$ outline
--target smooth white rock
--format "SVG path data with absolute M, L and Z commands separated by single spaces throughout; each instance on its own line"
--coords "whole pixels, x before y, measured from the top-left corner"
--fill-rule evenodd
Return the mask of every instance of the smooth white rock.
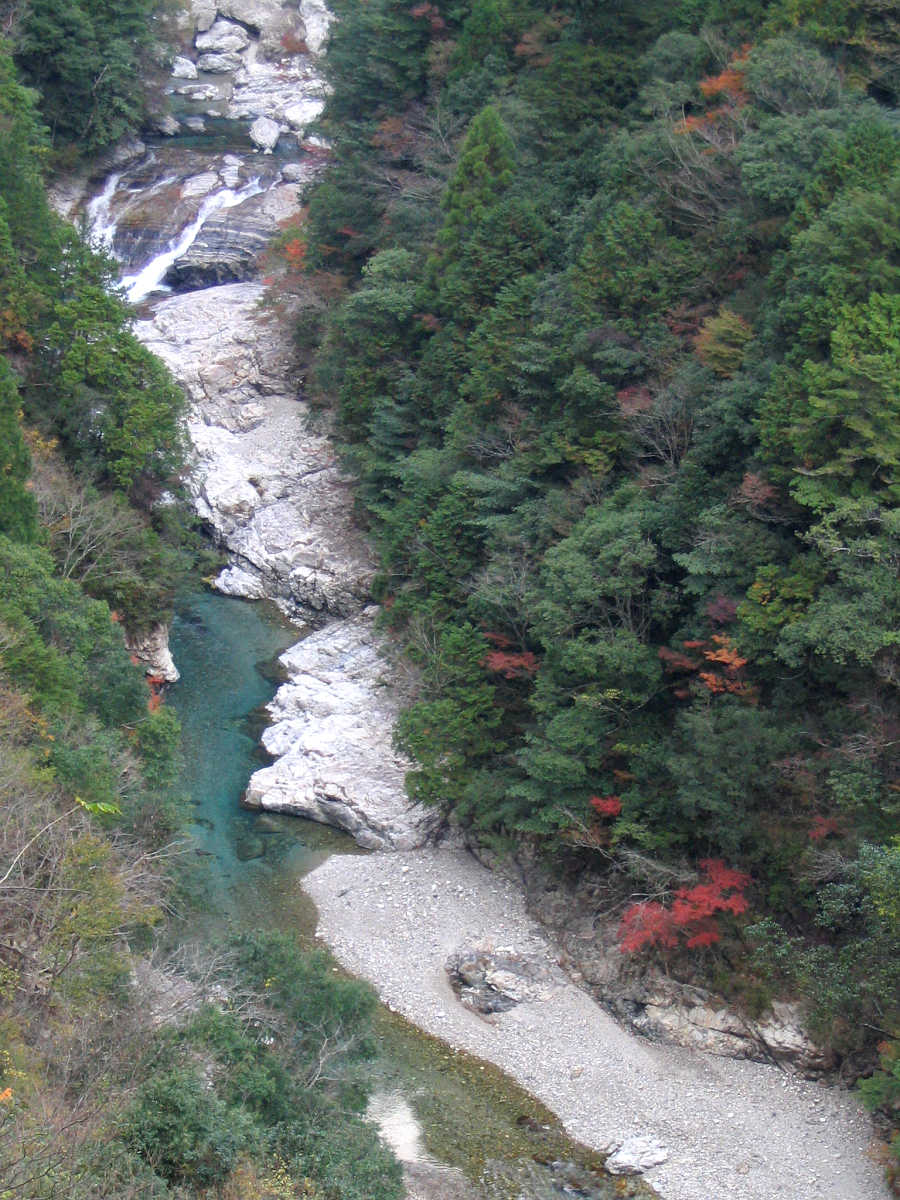
M 219 99 L 222 95 L 217 87 L 208 83 L 195 84 L 176 89 L 176 94 L 183 95 L 195 102 L 205 102 Z M 213 116 L 218 114 L 211 111 L 208 115 Z
M 160 134 L 167 137 L 174 136 L 179 132 L 181 127 L 178 121 L 170 114 L 167 114 L 156 120 L 155 127 Z
M 238 52 L 245 49 L 250 43 L 250 36 L 242 26 L 219 18 L 208 30 L 197 35 L 195 42 L 198 51 L 205 53 L 214 53 L 221 54 Z
M 287 107 L 284 111 L 283 117 L 291 127 L 301 132 L 310 124 L 318 118 L 324 107 L 324 100 L 317 97 L 309 97 Z
M 277 143 L 281 131 L 277 122 L 265 116 L 260 116 L 250 126 L 249 135 L 254 144 L 267 153 L 271 153 Z
M 355 617 L 332 624 L 312 634 L 280 657 L 291 681 L 281 686 L 268 708 L 273 723 L 263 733 L 263 745 L 277 761 L 252 775 L 245 800 L 250 806 L 294 814 L 343 828 L 369 849 L 409 849 L 424 843 L 435 815 L 409 803 L 404 790 L 404 776 L 412 765 L 393 748 L 392 732 L 402 694 L 393 685 L 396 674 L 382 656 L 380 640 L 373 625 L 377 609 L 370 608 Z
M 193 404 L 188 430 L 196 452 L 190 484 L 196 507 L 232 555 L 241 575 L 223 578 L 223 586 L 257 590 L 247 579 L 262 580 L 264 590 L 290 611 L 310 610 L 350 616 L 365 604 L 375 567 L 363 535 L 353 526 L 351 485 L 339 470 L 326 430 L 312 432 L 308 427 L 308 408 L 297 396 L 288 330 L 276 315 L 257 307 L 265 289 L 257 283 L 227 285 L 173 296 L 156 303 L 151 319 L 137 323 L 136 332 L 143 342 L 166 362 Z M 295 187 L 270 192 L 274 204 L 280 192 L 296 194 Z
M 268 24 L 278 19 L 282 8 L 281 0 L 218 0 L 218 10 L 222 17 L 229 17 L 258 31 L 264 30 Z
M 198 61 L 199 69 L 204 72 L 214 74 L 223 74 L 232 73 L 240 69 L 242 62 L 240 55 L 236 53 L 207 53 L 201 55 Z
M 306 35 L 305 39 L 311 53 L 320 54 L 324 46 L 332 19 L 332 15 L 327 8 L 323 0 L 301 0 L 300 9 L 300 14 L 305 26 Z
M 289 59 L 284 62 L 252 61 L 235 78 L 234 94 L 228 109 L 228 116 L 237 119 L 248 117 L 266 116 L 281 123 L 286 109 L 310 96 L 322 97 L 323 85 L 299 59 Z
M 217 11 L 217 5 L 216 0 L 191 0 L 191 11 L 194 26 L 198 32 L 206 32 L 215 22 Z
M 179 79 L 195 80 L 198 76 L 198 71 L 196 65 L 188 58 L 181 56 L 176 56 L 173 61 L 171 73 L 172 77 Z
M 643 1173 L 666 1162 L 669 1157 L 669 1151 L 653 1138 L 645 1136 L 638 1136 L 628 1139 L 607 1159 L 605 1165 L 607 1170 L 614 1175 L 635 1175 Z

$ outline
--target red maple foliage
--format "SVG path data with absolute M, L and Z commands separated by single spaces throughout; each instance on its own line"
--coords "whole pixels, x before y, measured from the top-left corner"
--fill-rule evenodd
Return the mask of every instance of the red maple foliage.
M 679 652 L 664 646 L 659 648 L 658 655 L 663 665 L 663 669 L 669 673 L 690 673 L 699 669 L 700 664 L 697 660 Z
M 674 675 L 692 675 L 705 689 L 713 694 L 732 694 L 755 704 L 757 697 L 756 689 L 742 677 L 742 672 L 749 660 L 740 656 L 727 635 L 714 633 L 710 640 L 687 640 L 682 643 L 685 650 L 701 652 L 699 657 L 691 656 L 664 646 L 659 648 L 658 655 L 667 674 Z M 680 698 L 688 698 L 691 693 L 684 685 L 684 681 L 680 680 L 674 694 Z M 709 669 L 700 670 L 704 665 L 704 659 Z M 727 605 L 733 603 L 722 597 Z
M 432 32 L 436 33 L 440 32 L 446 28 L 446 23 L 435 5 L 427 2 L 421 2 L 410 8 L 409 12 L 412 17 L 417 20 L 426 19 Z
M 483 661 L 488 670 L 501 674 L 504 678 L 509 679 L 534 675 L 539 668 L 539 661 L 535 654 L 529 651 L 514 653 L 498 649 L 487 653 Z
M 817 843 L 832 835 L 839 835 L 843 832 L 840 820 L 838 818 L 816 815 L 813 819 L 813 823 L 809 833 L 810 840 Z
M 284 247 L 283 254 L 290 269 L 296 271 L 302 270 L 304 266 L 307 250 L 307 245 L 300 237 L 295 237 L 288 242 Z
M 620 815 L 622 808 L 622 800 L 616 795 L 605 796 L 606 797 L 594 796 L 590 797 L 590 802 L 595 811 L 604 816 L 614 817 Z
M 716 916 L 725 912 L 736 916 L 745 913 L 749 906 L 744 890 L 751 880 L 748 874 L 726 866 L 721 859 L 704 859 L 698 863 L 707 880 L 690 888 L 685 887 L 676 889 L 671 907 L 667 908 L 659 902 L 651 901 L 632 905 L 624 913 L 619 931 L 621 951 L 629 953 L 648 947 L 675 948 L 682 936 L 687 949 L 713 945 L 719 941 L 721 935 Z

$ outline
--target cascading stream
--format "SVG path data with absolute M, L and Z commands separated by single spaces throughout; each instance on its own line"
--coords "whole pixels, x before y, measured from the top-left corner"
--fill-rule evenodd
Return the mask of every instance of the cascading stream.
M 122 172 L 110 174 L 101 192 L 88 203 L 86 210 L 87 226 L 93 239 L 108 251 L 112 251 L 113 244 L 118 222 L 112 217 L 112 204 L 122 177 Z
M 206 197 L 195 219 L 159 254 L 153 258 L 137 273 L 123 277 L 121 283 L 131 303 L 138 303 L 153 292 L 161 289 L 166 274 L 174 262 L 188 251 L 196 240 L 207 220 L 214 212 L 234 207 L 266 190 L 261 184 L 258 177 L 254 177 L 248 183 L 238 190 L 226 187 Z M 111 236 L 116 232 L 113 223 Z

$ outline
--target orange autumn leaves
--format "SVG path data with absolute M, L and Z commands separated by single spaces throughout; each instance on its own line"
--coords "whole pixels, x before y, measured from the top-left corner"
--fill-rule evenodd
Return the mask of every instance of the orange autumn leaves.
M 749 103 L 749 96 L 744 87 L 747 58 L 752 47 L 746 44 L 731 57 L 727 67 L 717 75 L 700 80 L 698 86 L 707 101 L 717 97 L 721 103 L 703 113 L 686 115 L 675 127 L 675 132 L 682 134 L 709 130 L 724 118 L 729 117 Z
M 675 678 L 676 684 L 672 692 L 678 699 L 689 699 L 698 685 L 713 695 L 730 694 L 755 704 L 758 696 L 756 690 L 745 678 L 743 672 L 748 660 L 740 655 L 727 635 L 715 634 L 708 640 L 687 640 L 682 643 L 685 653 L 662 646 L 658 652 L 664 671 Z

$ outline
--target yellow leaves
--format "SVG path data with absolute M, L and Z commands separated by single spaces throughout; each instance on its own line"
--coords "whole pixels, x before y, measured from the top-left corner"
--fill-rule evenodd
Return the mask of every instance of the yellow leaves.
M 0 1091 L 0 1103 L 9 1103 L 13 1097 L 13 1092 L 11 1087 L 7 1087 L 2 1091 Z

